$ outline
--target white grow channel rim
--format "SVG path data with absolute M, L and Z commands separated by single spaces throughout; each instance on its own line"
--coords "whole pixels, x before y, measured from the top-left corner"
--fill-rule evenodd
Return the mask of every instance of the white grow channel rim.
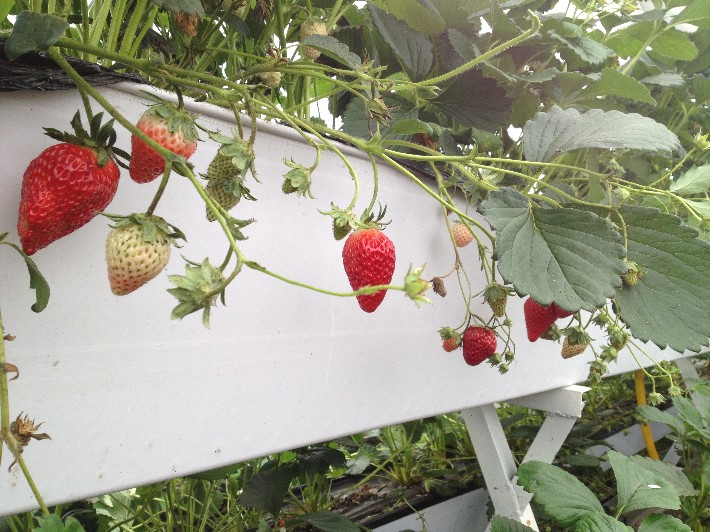
M 521 300 L 510 301 L 518 355 L 505 376 L 490 366 L 467 367 L 459 353 L 443 353 L 437 331 L 440 326 L 458 326 L 465 312 L 453 277 L 448 280 L 449 296 L 418 308 L 400 292 L 390 292 L 374 315 L 361 312 L 354 298 L 334 298 L 289 285 L 245 268 L 226 292 L 227 307 L 213 308 L 211 330 L 204 329 L 198 313 L 176 322 L 169 319 L 175 300 L 165 290 L 172 286 L 164 274 L 128 297 L 111 295 L 103 253 L 109 220 L 98 216 L 90 224 L 33 255 L 52 288 L 49 307 L 38 315 L 29 310 L 34 300 L 22 258 L 6 249 L 0 255 L 0 299 L 6 331 L 17 339 L 7 344 L 8 361 L 20 367 L 20 379 L 10 383 L 11 417 L 23 411 L 40 422 L 53 440 L 30 443 L 23 455 L 48 506 L 202 471 L 394 423 L 475 407 L 479 416 L 489 416 L 492 403 L 563 388 L 586 380 L 591 353 L 563 361 L 557 344 L 526 340 Z M 330 218 L 317 213 L 349 202 L 354 187 L 342 160 L 327 151 L 313 176 L 314 201 L 281 193 L 285 158 L 310 166 L 316 153 L 293 130 L 268 123 L 261 126 L 256 142 L 256 165 L 261 183 L 249 183 L 257 202 L 242 201 L 235 210 L 236 218 L 256 218 L 241 246 L 249 258 L 286 276 L 337 291 L 350 291 L 341 260 L 342 243 L 332 238 Z M 22 174 L 29 162 L 54 141 L 43 135 L 43 126 L 65 130 L 81 103 L 77 92 L 6 92 L 0 99 L 0 136 L 4 143 L 0 179 L 0 227 L 14 243 Z M 393 282 L 401 283 L 409 266 L 426 264 L 426 278 L 449 272 L 454 260 L 439 207 L 424 191 L 403 176 L 385 167 L 380 169 L 380 201 L 387 204 L 388 234 L 397 247 L 397 267 Z M 156 212 L 185 231 L 188 243 L 174 252 L 166 273 L 184 274 L 183 257 L 220 264 L 226 250 L 219 227 L 205 220 L 204 207 L 187 179 L 174 175 Z M 0 474 L 0 516 L 37 507 L 17 465 L 7 472 L 8 452 Z M 118 192 L 107 212 L 124 214 L 145 211 L 159 182 L 136 185 L 123 170 Z M 146 107 L 137 86 L 121 85 L 100 90 L 126 117 L 135 121 Z M 209 105 L 189 103 L 205 127 L 229 133 L 231 113 Z M 372 183 L 370 161 L 351 148 L 343 147 L 359 174 L 362 186 L 358 211 L 369 202 Z M 210 141 L 201 143 L 192 161 L 197 172 L 204 172 L 217 147 Z M 472 276 L 480 270 L 474 245 L 460 251 Z M 611 370 L 619 374 L 638 368 L 629 353 L 623 353 Z M 647 350 L 660 361 L 683 356 L 648 345 Z M 131 146 L 126 131 L 119 127 L 118 147 Z M 472 432 L 487 439 L 489 428 L 471 427 Z

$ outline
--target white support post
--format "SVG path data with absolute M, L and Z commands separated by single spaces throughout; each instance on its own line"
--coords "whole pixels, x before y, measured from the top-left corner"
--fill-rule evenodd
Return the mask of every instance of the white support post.
M 497 514 L 519 521 L 535 530 L 539 530 L 530 506 L 531 495 L 525 492 L 515 481 L 517 466 L 505 436 L 501 423 L 494 404 L 463 410 L 462 415 L 470 435 L 489 495 Z M 582 395 L 588 388 L 580 386 L 569 386 L 565 388 L 523 397 L 509 401 L 519 405 L 547 411 L 548 415 L 531 445 L 523 461 L 538 460 L 551 463 L 564 442 L 577 419 L 581 416 L 583 406 Z

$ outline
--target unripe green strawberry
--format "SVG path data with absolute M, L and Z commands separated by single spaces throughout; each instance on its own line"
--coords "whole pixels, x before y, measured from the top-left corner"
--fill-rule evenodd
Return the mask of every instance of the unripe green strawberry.
M 205 192 L 219 205 L 226 211 L 230 210 L 238 204 L 241 198 L 241 194 L 235 194 L 232 180 L 228 179 L 212 179 L 205 188 Z M 209 221 L 214 221 L 215 217 L 212 211 L 206 206 L 206 216 Z
M 308 37 L 312 35 L 327 35 L 327 25 L 323 22 L 317 19 L 307 19 L 301 24 L 300 31 L 300 41 L 303 42 Z M 316 59 L 321 56 L 321 52 L 314 48 L 309 46 L 303 46 L 302 49 L 303 54 L 311 59 Z
M 282 73 L 277 71 L 259 72 L 258 76 L 263 84 L 272 89 L 278 88 L 281 82 Z
M 496 317 L 501 317 L 505 315 L 508 293 L 504 287 L 494 281 L 485 288 L 484 295 L 484 300 L 488 303 Z
M 217 153 L 209 165 L 207 172 L 203 177 L 206 179 L 229 179 L 239 174 L 239 172 L 232 162 L 232 158 L 221 154 Z
M 466 225 L 461 222 L 456 222 L 452 228 L 452 232 L 454 240 L 455 246 L 461 248 L 467 246 L 473 239 L 473 235 Z
M 169 260 L 172 238 L 176 233 L 170 231 L 168 224 L 162 218 L 137 214 L 124 218 L 113 218 L 118 221 L 109 233 L 106 243 L 106 257 L 109 280 L 112 291 L 115 295 L 125 295 L 131 293 L 157 276 L 166 266 Z

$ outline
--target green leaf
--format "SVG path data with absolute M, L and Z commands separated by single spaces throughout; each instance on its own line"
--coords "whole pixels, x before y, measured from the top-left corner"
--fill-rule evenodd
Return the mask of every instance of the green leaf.
M 586 514 L 577 521 L 574 527 L 574 532 L 631 532 L 634 530 L 619 521 L 608 515 L 594 514 Z
M 650 422 L 662 423 L 667 425 L 678 434 L 683 435 L 685 430 L 682 421 L 673 415 L 667 412 L 659 410 L 658 408 L 647 405 L 639 405 L 637 408 L 638 412 L 647 420 Z
M 259 526 L 257 530 L 257 532 L 273 532 L 272 528 L 271 527 L 266 520 L 262 518 L 262 519 L 259 520 Z
M 33 51 L 45 50 L 58 41 L 70 25 L 64 20 L 51 14 L 43 14 L 31 11 L 23 11 L 17 17 L 11 34 L 5 44 L 5 53 L 9 59 L 13 60 L 26 53 Z
M 354 70 L 360 68 L 361 64 L 361 59 L 354 53 L 350 51 L 349 47 L 332 36 L 316 35 L 310 35 L 303 40 L 302 44 L 316 49 L 323 54 L 340 63 Z
M 110 527 L 118 523 L 123 523 L 129 527 L 132 525 L 132 519 L 135 513 L 131 507 L 131 502 L 136 496 L 136 490 L 135 488 L 100 496 L 93 504 L 94 510 L 97 515 L 104 516 L 102 522 Z
M 187 478 L 193 478 L 203 480 L 213 481 L 222 480 L 233 474 L 235 474 L 243 470 L 244 466 L 242 463 L 237 463 L 197 473 L 191 475 Z
M 361 530 L 355 524 L 343 515 L 333 512 L 314 512 L 299 516 L 312 525 L 325 532 L 358 532 Z
M 268 511 L 274 516 L 279 513 L 283 505 L 286 494 L 290 486 L 291 481 L 297 472 L 294 465 L 284 466 L 276 469 L 262 470 L 257 473 L 251 478 L 238 499 L 238 503 L 250 507 Z
M 638 101 L 655 105 L 655 100 L 651 95 L 649 89 L 636 79 L 621 73 L 612 67 L 607 67 L 602 70 L 601 77 L 591 83 L 583 90 L 579 94 L 579 99 L 613 96 Z
M 681 87 L 685 85 L 685 80 L 682 75 L 681 75 L 676 72 L 664 72 L 659 74 L 647 76 L 639 80 L 641 83 L 666 87 Z
M 309 475 L 320 474 L 326 474 L 331 467 L 336 468 L 345 466 L 346 463 L 344 454 L 340 450 L 327 447 L 320 447 L 315 449 L 310 449 L 306 452 L 302 453 L 298 455 L 298 463 L 301 470 Z
M 433 5 L 428 3 L 417 0 L 388 0 L 386 6 L 390 13 L 413 29 L 428 37 L 436 36 L 442 33 L 446 28 L 445 21 Z
M 84 529 L 80 522 L 73 517 L 69 517 L 63 522 L 60 516 L 56 514 L 52 514 L 42 517 L 37 517 L 37 519 L 39 526 L 34 528 L 32 532 L 84 532 Z
M 0 0 L 0 24 L 5 21 L 11 10 L 14 5 L 14 0 Z
M 667 346 L 679 352 L 686 350 L 699 351 L 701 347 L 707 345 L 710 332 L 710 286 L 707 281 L 710 277 L 710 244 L 698 238 L 698 231 L 682 223 L 681 219 L 650 207 L 627 206 L 620 210 L 627 233 L 628 259 L 638 264 L 643 273 L 636 285 L 623 287 L 617 291 L 616 298 L 620 311 L 620 317 L 629 328 L 633 336 L 643 341 L 651 341 L 663 349 Z
M 683 397 L 673 397 L 673 404 L 679 412 L 681 418 L 687 423 L 697 430 L 702 432 L 704 429 L 703 420 L 701 414 L 689 400 Z
M 637 531 L 638 532 L 692 532 L 691 528 L 678 519 L 669 515 L 661 514 L 651 514 L 641 523 Z
M 165 10 L 175 13 L 183 12 L 189 15 L 195 14 L 202 18 L 205 14 L 204 9 L 200 0 L 152 0 L 153 3 Z
M 386 43 L 390 46 L 413 81 L 420 81 L 426 78 L 434 62 L 433 49 L 432 45 L 425 36 L 409 27 L 406 23 L 401 21 L 372 4 L 368 2 L 368 8 L 376 28 Z
M 512 110 L 512 101 L 506 97 L 505 89 L 498 85 L 497 81 L 491 78 L 484 77 L 479 69 L 470 70 L 459 76 L 444 91 L 431 101 L 433 105 L 454 120 L 465 127 L 473 127 L 490 131 L 495 131 L 509 124 Z
M 30 288 L 35 290 L 35 297 L 36 301 L 31 308 L 34 312 L 38 313 L 44 310 L 48 305 L 50 294 L 50 288 L 46 280 L 39 270 L 35 262 L 17 245 L 9 242 L 2 241 L 2 243 L 10 246 L 18 252 L 22 257 L 26 264 L 30 278 Z
M 662 478 L 670 484 L 679 496 L 692 496 L 698 494 L 689 479 L 686 476 L 682 469 L 674 465 L 658 460 L 642 456 L 634 455 L 629 457 L 632 462 L 657 475 Z
M 688 3 L 687 7 L 684 9 L 673 18 L 673 24 L 689 23 L 706 29 L 710 27 L 710 0 L 695 0 Z M 686 4 L 686 2 L 681 3 Z
M 490 522 L 490 532 L 524 532 L 533 531 L 533 529 L 518 521 L 498 515 L 494 515 Z
M 548 30 L 548 35 L 559 42 L 563 43 L 567 49 L 574 53 L 581 60 L 592 65 L 601 64 L 614 55 L 614 51 L 602 44 L 588 37 L 583 36 L 567 37 L 562 35 L 554 30 Z
M 617 111 L 604 111 L 593 109 L 583 114 L 573 108 L 565 109 L 555 106 L 548 112 L 541 112 L 524 125 L 523 132 L 525 158 L 530 161 L 546 162 L 561 152 L 590 147 L 614 149 L 622 148 L 637 149 L 657 153 L 684 152 L 677 136 L 663 125 L 651 119 L 635 113 L 628 114 Z
M 608 452 L 608 459 L 613 469 L 617 482 L 618 505 L 623 515 L 636 510 L 651 508 L 680 509 L 680 499 L 672 485 L 656 473 L 646 469 L 620 453 L 612 450 Z
M 407 119 L 394 122 L 390 125 L 387 131 L 387 136 L 394 135 L 411 135 L 419 133 L 430 135 L 432 134 L 432 129 L 430 125 L 418 119 Z
M 710 101 L 710 78 L 699 75 L 695 75 L 691 80 L 690 85 L 690 89 L 692 93 L 696 99 L 696 103 L 699 104 Z
M 532 205 L 525 196 L 508 187 L 491 193 L 480 209 L 488 221 L 497 231 L 495 258 L 499 261 L 498 268 L 505 281 L 514 285 L 516 291 L 522 295 L 530 294 L 533 299 L 544 306 L 553 302 L 569 311 L 588 310 L 604 305 L 621 283 L 621 276 L 627 269 L 623 259 L 625 252 L 621 238 L 609 221 L 590 212 L 566 208 L 541 208 Z
M 574 476 L 558 467 L 539 461 L 531 461 L 522 464 L 518 470 L 518 483 L 528 492 L 534 494 L 533 501 L 541 506 L 546 514 L 555 519 L 558 524 L 565 527 L 571 527 L 582 517 L 589 514 L 606 515 L 602 506 L 593 492 Z
M 707 192 L 710 187 L 710 163 L 699 167 L 693 167 L 671 183 L 670 190 L 680 195 L 689 195 Z
M 672 28 L 665 30 L 653 40 L 651 46 L 654 52 L 670 58 L 685 61 L 693 60 L 698 54 L 698 50 L 687 34 L 677 29 Z

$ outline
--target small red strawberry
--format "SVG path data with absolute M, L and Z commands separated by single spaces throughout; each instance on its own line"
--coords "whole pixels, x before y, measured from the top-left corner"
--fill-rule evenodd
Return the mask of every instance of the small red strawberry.
M 54 129 L 46 129 L 47 135 L 63 142 L 46 149 L 30 163 L 23 176 L 17 228 L 23 249 L 29 255 L 83 226 L 108 205 L 116 193 L 119 177 L 119 170 L 113 159 L 115 153 L 123 153 L 111 146 L 115 136 L 111 121 L 101 126 L 102 114 L 97 114 L 92 121 L 89 134 L 83 130 L 78 111 L 71 122 L 76 134 L 64 133 Z
M 380 229 L 373 227 L 359 229 L 352 233 L 345 242 L 342 254 L 344 268 L 352 288 L 356 291 L 366 286 L 385 285 L 391 282 L 395 267 L 395 251 L 394 244 Z M 361 309 L 369 313 L 377 309 L 386 295 L 386 290 L 381 290 L 375 293 L 356 296 Z
M 106 243 L 106 258 L 110 285 L 114 295 L 125 295 L 131 293 L 157 276 L 166 266 L 170 257 L 171 246 L 176 238 L 184 238 L 181 232 L 170 225 L 160 217 L 140 214 L 134 214 L 127 217 L 111 217 L 116 223 L 109 233 Z
M 442 340 L 442 346 L 445 352 L 451 352 L 459 348 L 461 344 L 462 339 L 460 334 L 453 329 L 449 327 L 442 327 L 439 331 L 440 336 Z
M 473 239 L 473 235 L 466 225 L 461 222 L 456 222 L 452 228 L 452 233 L 454 238 L 454 242 L 457 247 L 461 248 L 467 246 Z
M 188 160 L 196 150 L 198 137 L 194 120 L 194 115 L 166 101 L 155 98 L 159 102 L 145 111 L 136 124 L 137 128 L 159 144 Z M 129 174 L 134 181 L 140 183 L 148 183 L 162 175 L 165 169 L 165 162 L 162 156 L 154 149 L 134 134 L 131 139 L 132 152 L 129 168 Z
M 497 341 L 494 331 L 488 328 L 476 326 L 470 326 L 464 331 L 462 343 L 463 347 L 463 356 L 466 363 L 473 366 L 480 364 L 495 353 L 497 345 Z
M 532 342 L 536 341 L 542 335 L 553 325 L 557 318 L 554 306 L 544 307 L 529 297 L 524 304 L 524 312 L 528 338 Z

